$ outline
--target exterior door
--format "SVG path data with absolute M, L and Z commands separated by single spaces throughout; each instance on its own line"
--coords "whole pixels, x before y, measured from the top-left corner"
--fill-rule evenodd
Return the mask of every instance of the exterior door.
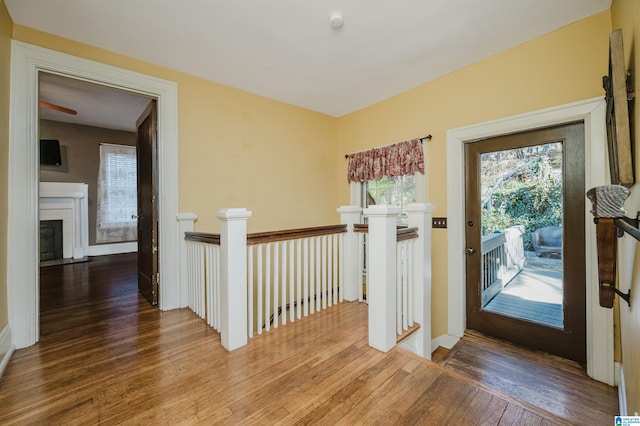
M 584 126 L 581 122 L 466 143 L 465 148 L 466 186 L 466 205 L 465 210 L 467 327 L 512 342 L 581 362 L 586 362 L 586 312 L 585 250 Z
M 153 305 L 158 304 L 158 287 L 159 283 L 158 268 L 158 202 L 157 198 L 158 178 L 157 151 L 157 118 L 156 101 L 152 100 L 137 122 L 137 150 L 138 204 L 138 288 L 142 295 Z

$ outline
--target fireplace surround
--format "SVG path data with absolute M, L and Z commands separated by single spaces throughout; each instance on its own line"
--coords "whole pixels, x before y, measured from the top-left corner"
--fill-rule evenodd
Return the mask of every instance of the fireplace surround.
M 88 185 L 84 183 L 43 182 L 39 183 L 39 207 L 40 221 L 62 221 L 62 258 L 66 259 L 70 258 L 79 259 L 87 255 L 88 251 Z

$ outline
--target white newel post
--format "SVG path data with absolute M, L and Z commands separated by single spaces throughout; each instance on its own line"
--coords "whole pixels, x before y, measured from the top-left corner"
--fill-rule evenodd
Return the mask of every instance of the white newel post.
M 344 236 L 343 259 L 343 264 L 345 269 L 344 274 L 344 299 L 350 301 L 358 300 L 358 294 L 359 273 L 362 273 L 358 269 L 359 262 L 358 259 L 358 247 L 359 241 L 358 236 L 354 231 L 354 224 L 360 223 L 360 218 L 362 210 L 359 206 L 341 206 L 336 210 L 340 215 L 341 224 L 347 224 L 347 232 Z
M 197 219 L 197 215 L 190 213 L 181 213 L 177 215 L 179 242 L 179 307 L 183 308 L 188 306 L 188 270 L 187 249 L 186 242 L 184 238 L 186 232 L 194 232 L 195 228 L 194 223 Z
M 216 215 L 221 221 L 220 240 L 221 245 L 220 256 L 220 275 L 221 321 L 220 328 L 222 344 L 227 350 L 231 351 L 247 344 L 248 338 L 247 313 L 247 246 L 246 241 L 247 237 L 246 222 L 252 213 L 244 208 L 221 209 Z
M 432 285 L 431 278 L 431 216 L 435 206 L 428 203 L 413 203 L 407 205 L 405 210 L 408 215 L 408 226 L 418 228 L 418 238 L 414 246 L 413 274 L 414 290 L 414 309 L 416 321 L 420 324 L 420 329 L 415 334 L 415 347 L 417 354 L 427 359 L 431 360 L 431 289 Z
M 386 353 L 396 345 L 396 256 L 397 234 L 396 226 L 397 216 L 400 212 L 400 208 L 381 205 L 379 206 L 372 206 L 364 210 L 364 215 L 368 217 L 369 226 L 368 235 L 368 275 L 369 279 L 368 292 L 368 311 L 369 345 Z

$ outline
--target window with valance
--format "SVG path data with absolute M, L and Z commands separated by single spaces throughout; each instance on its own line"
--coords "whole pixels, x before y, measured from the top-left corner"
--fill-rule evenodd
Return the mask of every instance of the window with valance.
M 352 182 L 366 182 L 372 180 L 380 180 L 384 176 L 391 178 L 398 176 L 411 175 L 418 172 L 424 174 L 424 157 L 422 145 L 420 139 L 414 139 L 402 142 L 354 153 L 348 155 L 348 179 Z
M 423 196 L 419 193 L 424 191 L 424 178 L 418 179 L 419 174 L 424 175 L 424 153 L 421 139 L 414 139 L 348 155 L 348 179 L 359 187 L 360 199 L 359 205 L 364 208 L 374 204 L 381 204 L 399 206 L 404 213 L 404 208 L 407 204 L 421 200 Z M 406 224 L 406 218 L 402 214 L 399 218 L 399 224 Z M 356 202 L 352 198 L 352 203 Z

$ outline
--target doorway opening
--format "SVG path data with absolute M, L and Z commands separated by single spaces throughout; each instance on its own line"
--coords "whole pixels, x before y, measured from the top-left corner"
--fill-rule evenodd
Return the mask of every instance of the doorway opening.
M 466 186 L 466 245 L 467 326 L 472 329 L 519 344 L 581 362 L 586 362 L 586 322 L 585 237 L 584 138 L 584 124 L 576 123 L 491 138 L 466 144 L 465 148 Z
M 183 289 L 180 282 L 179 263 L 170 261 L 178 258 L 180 242 L 176 219 L 178 212 L 178 90 L 177 83 L 20 42 L 12 39 L 10 114 L 12 118 L 9 131 L 8 246 L 12 248 L 7 255 L 7 281 L 9 305 L 9 323 L 15 348 L 23 348 L 37 343 L 39 336 L 38 264 L 39 233 L 38 190 L 38 98 L 38 72 L 44 72 L 66 76 L 116 89 L 144 95 L 158 99 L 158 185 L 164 196 L 158 201 L 158 238 L 164 242 L 158 247 L 159 273 L 163 284 L 160 288 L 159 305 L 163 311 L 183 306 Z
M 481 277 L 481 308 L 491 312 L 558 328 L 563 328 L 563 264 L 562 260 L 563 222 L 563 147 L 561 142 L 557 142 L 484 153 L 480 155 L 481 237 L 482 272 Z
M 39 192 L 40 228 L 49 221 L 42 218 L 61 217 L 59 230 L 56 241 L 71 248 L 60 253 L 58 262 L 43 262 L 42 249 L 50 239 L 40 238 L 40 279 L 41 321 L 46 321 L 42 314 L 48 311 L 47 303 L 64 304 L 95 303 L 97 298 L 121 291 L 114 287 L 121 285 L 124 289 L 132 284 L 128 278 L 105 283 L 104 279 L 96 281 L 97 273 L 89 274 L 77 273 L 79 267 L 71 264 L 99 259 L 102 266 L 113 262 L 127 264 L 123 259 L 139 258 L 139 253 L 149 253 L 153 251 L 141 249 L 137 229 L 140 208 L 150 217 L 157 217 L 157 205 L 147 207 L 148 197 L 139 197 L 140 189 L 150 187 L 157 194 L 157 180 L 138 182 L 140 165 L 157 164 L 156 160 L 146 159 L 157 152 L 154 144 L 150 151 L 144 146 L 141 155 L 137 155 L 140 143 L 137 120 L 154 100 L 150 97 L 41 71 L 38 75 L 39 99 L 38 133 L 40 141 L 56 141 L 58 161 L 54 163 L 43 161 L 43 151 L 39 156 Z M 63 265 L 68 271 L 44 270 L 51 265 Z M 144 292 L 145 296 L 153 294 L 152 304 L 157 304 L 157 280 L 154 292 Z M 106 292 L 96 288 L 104 285 L 115 286 Z M 44 334 L 50 328 L 41 322 L 40 328 Z M 66 289 L 72 289 L 73 297 L 65 297 Z M 148 272 L 143 276 L 156 276 L 156 272 Z M 155 145 L 155 126 L 152 141 Z M 89 266 L 85 270 L 90 271 L 96 268 Z M 123 258 L 122 253 L 132 253 Z M 138 259 L 137 265 L 145 264 Z
M 464 233 L 465 221 L 464 214 L 466 202 L 464 198 L 464 146 L 469 142 L 499 135 L 503 135 L 579 121 L 585 123 L 585 188 L 606 184 L 608 177 L 606 138 L 606 104 L 601 97 L 597 97 L 462 127 L 448 130 L 446 134 L 447 166 L 447 210 L 449 226 L 447 234 L 448 320 L 448 334 L 437 337 L 437 342 L 447 348 L 451 348 L 464 334 L 467 325 L 465 279 L 465 238 Z M 585 246 L 587 294 L 586 312 L 587 330 L 587 372 L 590 377 L 610 385 L 615 383 L 613 347 L 613 315 L 611 311 L 599 308 L 597 287 L 591 285 L 597 277 L 596 240 L 591 221 L 592 215 L 586 207 L 582 214 L 585 218 Z

